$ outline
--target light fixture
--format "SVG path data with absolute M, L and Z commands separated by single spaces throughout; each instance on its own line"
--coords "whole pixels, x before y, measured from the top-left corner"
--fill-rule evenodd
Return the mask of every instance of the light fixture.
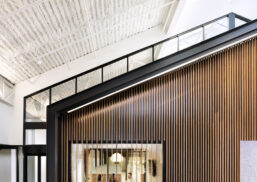
M 113 153 L 111 157 L 111 161 L 116 164 L 121 163 L 123 160 L 123 156 L 119 153 Z

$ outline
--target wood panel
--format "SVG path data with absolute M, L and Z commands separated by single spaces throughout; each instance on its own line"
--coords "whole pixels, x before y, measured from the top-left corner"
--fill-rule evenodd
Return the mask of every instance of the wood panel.
M 165 169 L 166 181 L 200 182 L 213 181 L 221 182 L 226 181 L 240 181 L 240 140 L 257 140 L 256 112 L 257 60 L 256 54 L 257 50 L 257 40 L 254 38 L 198 61 L 197 63 L 146 82 L 98 102 L 85 107 L 62 118 L 61 133 L 61 181 L 68 182 L 69 155 L 68 146 L 69 142 L 74 143 L 139 143 L 166 143 L 165 159 Z

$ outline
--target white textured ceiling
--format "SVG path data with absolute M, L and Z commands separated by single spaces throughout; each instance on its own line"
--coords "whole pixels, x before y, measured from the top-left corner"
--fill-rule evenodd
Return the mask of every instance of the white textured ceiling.
M 0 3 L 0 74 L 15 83 L 31 78 L 90 53 L 121 40 L 160 25 L 164 25 L 166 21 L 167 15 L 173 6 L 175 0 L 74 0 L 2 0 Z

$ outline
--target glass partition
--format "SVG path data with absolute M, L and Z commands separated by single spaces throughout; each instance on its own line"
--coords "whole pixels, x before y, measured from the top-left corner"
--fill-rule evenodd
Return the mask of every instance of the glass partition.
M 32 155 L 30 156 L 26 156 L 27 161 L 27 165 L 24 167 L 27 167 L 26 172 L 27 170 L 27 182 L 46 182 L 46 156 L 34 155 L 36 156 Z
M 203 28 L 200 28 L 196 29 L 187 33 L 183 34 L 180 36 L 179 37 L 179 50 L 181 50 L 191 46 L 200 42 L 203 41 Z
M 129 71 L 133 70 L 149 63 L 153 61 L 152 58 L 152 54 L 153 56 L 152 52 L 153 52 L 152 48 L 149 48 L 145 50 L 135 54 L 129 57 Z
M 97 69 L 97 70 L 90 72 L 77 78 L 77 91 L 79 92 L 87 89 L 101 83 L 102 75 L 101 76 L 102 72 L 101 69 Z
M 108 65 L 103 68 L 103 81 L 106 81 L 118 76 L 127 72 L 127 59 L 123 59 Z
M 25 144 L 28 145 L 45 145 L 46 143 L 46 130 L 44 129 L 27 129 L 25 130 L 26 138 Z
M 185 33 L 179 34 L 168 39 L 161 43 L 154 44 L 147 49 L 143 49 L 140 51 L 133 54 L 127 55 L 127 58 L 121 59 L 115 62 L 112 62 L 107 65 L 103 66 L 96 70 L 91 71 L 79 76 L 75 79 L 70 80 L 64 83 L 61 83 L 48 89 L 34 95 L 30 97 L 26 98 L 25 122 L 46 122 L 46 108 L 49 104 L 50 90 L 51 88 L 51 104 L 70 96 L 77 92 L 75 91 L 80 92 L 108 80 L 112 79 L 120 75 L 145 65 L 151 63 L 154 55 L 154 60 L 157 60 L 189 47 L 198 43 L 206 39 L 216 36 L 229 30 L 229 20 L 234 21 L 236 27 L 244 24 L 247 20 L 236 15 L 234 16 L 228 16 L 231 14 L 228 14 L 209 23 L 201 25 L 199 28 L 190 30 Z M 234 18 L 236 19 L 229 19 Z
M 156 46 L 155 47 L 155 60 L 160 59 L 167 56 L 172 54 L 178 51 L 178 38 L 176 38 L 178 37 L 174 38 L 163 43 L 159 44 Z
M 46 122 L 46 108 L 48 104 L 49 106 L 49 90 L 48 90 L 41 92 L 26 99 L 26 113 L 25 122 Z
M 204 26 L 204 33 L 205 35 L 204 34 L 205 39 L 208 39 L 215 36 L 225 32 L 229 30 L 229 19 L 228 17 L 224 17 L 224 18 L 218 20 L 214 22 Z
M 52 94 L 51 92 L 52 97 L 51 99 L 51 103 L 54 103 L 60 100 L 70 96 L 74 94 L 75 94 L 75 79 L 73 79 L 71 80 L 66 82 L 52 88 L 51 87 Z

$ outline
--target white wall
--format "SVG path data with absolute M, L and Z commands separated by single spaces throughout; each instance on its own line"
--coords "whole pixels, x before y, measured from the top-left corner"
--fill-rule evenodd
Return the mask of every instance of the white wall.
M 176 34 L 194 27 L 226 14 L 233 12 L 240 15 L 252 20 L 257 19 L 257 9 L 256 11 L 257 4 L 257 0 L 187 0 L 184 5 L 183 9 L 177 22 L 176 27 L 172 29 L 169 33 L 170 34 Z
M 11 169 L 11 150 L 0 150 L 0 180 L 6 182 L 12 182 L 11 179 L 12 172 Z
M 11 127 L 14 127 L 11 125 L 13 113 L 13 107 L 9 105 L 4 102 L 0 101 L 0 144 L 9 144 L 11 140 Z
M 240 181 L 243 182 L 256 182 L 257 180 L 257 172 L 256 174 L 257 168 L 257 142 L 255 141 L 241 141 L 240 144 Z

